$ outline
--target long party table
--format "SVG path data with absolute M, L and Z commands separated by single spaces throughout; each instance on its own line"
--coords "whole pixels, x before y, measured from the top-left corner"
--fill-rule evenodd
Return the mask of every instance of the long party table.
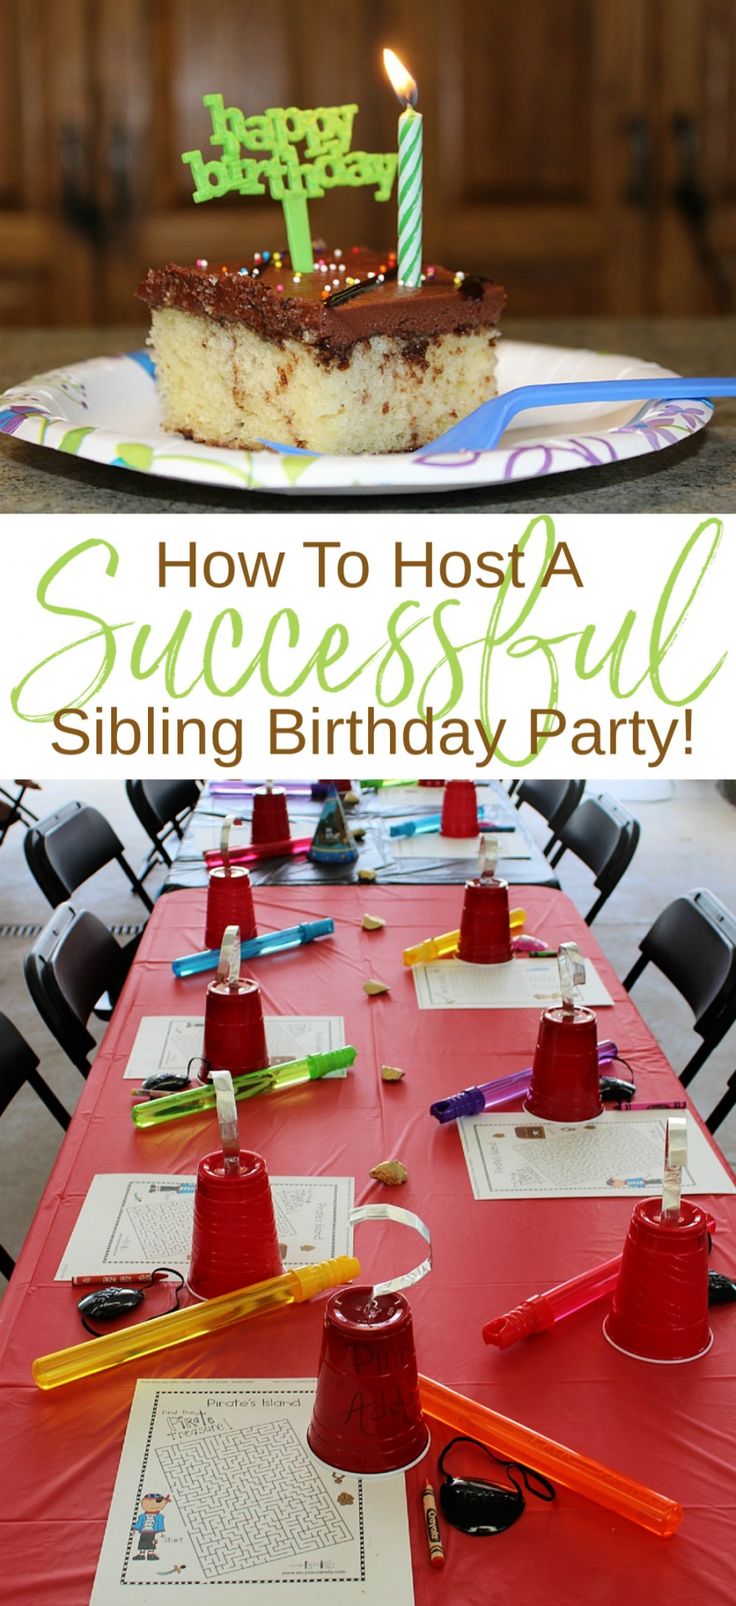
M 258 889 L 255 902 L 261 930 L 331 914 L 336 936 L 248 967 L 262 985 L 265 1013 L 341 1013 L 359 1060 L 347 1077 L 240 1105 L 241 1141 L 264 1155 L 274 1175 L 355 1175 L 357 1203 L 388 1199 L 420 1214 L 433 1231 L 434 1270 L 410 1294 L 421 1371 L 685 1504 L 685 1518 L 674 1538 L 661 1540 L 561 1488 L 552 1507 L 529 1498 L 523 1519 L 505 1535 L 480 1541 L 443 1526 L 447 1557 L 443 1573 L 430 1570 L 418 1494 L 450 1432 L 434 1424 L 431 1457 L 407 1475 L 415 1594 L 418 1605 L 471 1606 L 494 1599 L 534 1606 L 619 1606 L 623 1598 L 639 1606 L 727 1606 L 735 1595 L 733 1390 L 736 1373 L 736 1313 L 726 1308 L 713 1311 L 714 1347 L 696 1364 L 668 1367 L 637 1363 L 612 1349 L 601 1336 L 602 1306 L 593 1306 L 552 1332 L 500 1353 L 482 1345 L 482 1323 L 525 1298 L 620 1252 L 632 1208 L 631 1198 L 474 1202 L 456 1129 L 437 1126 L 426 1113 L 431 1099 L 529 1064 L 536 1031 L 536 1010 L 419 1012 L 402 948 L 458 923 L 458 888 L 371 888 L 370 909 L 387 921 L 376 933 L 363 931 L 364 889 Z M 2 1304 L 0 1324 L 0 1476 L 3 1573 L 13 1606 L 82 1606 L 89 1598 L 136 1377 L 305 1377 L 317 1371 L 322 1305 L 295 1307 L 46 1394 L 35 1389 L 29 1367 L 34 1356 L 81 1340 L 75 1290 L 52 1280 L 85 1194 L 97 1171 L 193 1172 L 200 1154 L 216 1146 L 214 1118 L 207 1116 L 140 1133 L 130 1122 L 130 1085 L 121 1078 L 142 1015 L 203 1012 L 203 978 L 175 981 L 170 959 L 202 945 L 204 895 L 184 892 L 161 899 L 154 910 Z M 681 1097 L 673 1072 L 574 907 L 559 891 L 528 888 L 529 926 L 552 946 L 573 939 L 595 963 L 615 1003 L 600 1013 L 600 1036 L 613 1036 L 636 1075 L 640 1099 Z M 358 1226 L 355 1245 L 367 1281 L 391 1276 L 413 1264 L 417 1242 L 403 1228 Z M 736 1196 L 708 1201 L 717 1225 L 712 1264 L 736 1275 Z M 372 1165 L 395 1155 L 409 1168 L 407 1185 L 390 1191 L 369 1180 Z M 372 976 L 388 983 L 391 991 L 369 1000 L 362 986 Z M 383 1062 L 405 1068 L 401 1084 L 380 1081 Z
M 347 865 L 314 864 L 305 857 L 289 859 L 265 859 L 250 866 L 251 879 L 255 885 L 334 885 L 357 884 L 360 870 L 373 869 L 381 884 L 461 884 L 476 870 L 477 858 L 457 858 L 448 853 L 446 841 L 437 833 L 421 837 L 422 853 L 402 858 L 390 833 L 392 823 L 442 811 L 442 788 L 409 786 L 362 791 L 358 805 L 345 808 L 349 824 L 366 832 L 358 842 L 359 859 Z M 206 885 L 207 875 L 202 846 L 217 847 L 221 820 L 230 812 L 247 824 L 252 817 L 252 797 L 233 794 L 228 798 L 204 791 L 188 824 L 175 860 L 164 881 L 164 891 L 200 888 Z M 510 857 L 503 852 L 508 840 L 506 833 L 498 833 L 498 873 L 512 884 L 559 887 L 556 875 L 499 783 L 478 783 L 478 801 L 491 821 L 514 826 L 525 857 Z M 287 799 L 294 836 L 306 836 L 314 831 L 323 804 L 301 796 Z

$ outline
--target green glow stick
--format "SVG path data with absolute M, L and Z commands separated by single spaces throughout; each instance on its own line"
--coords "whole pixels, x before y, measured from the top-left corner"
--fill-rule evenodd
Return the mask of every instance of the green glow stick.
M 324 1077 L 333 1071 L 351 1068 L 357 1056 L 357 1050 L 350 1045 L 334 1050 L 321 1053 L 242 1075 L 233 1079 L 234 1100 L 241 1101 L 264 1092 L 278 1091 Z M 216 1108 L 216 1089 L 210 1082 L 202 1085 L 163 1097 L 133 1105 L 131 1113 L 134 1124 L 140 1128 L 156 1126 Z

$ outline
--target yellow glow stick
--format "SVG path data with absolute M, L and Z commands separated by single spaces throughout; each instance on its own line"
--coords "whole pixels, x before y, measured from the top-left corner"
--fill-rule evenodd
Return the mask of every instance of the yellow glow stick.
M 460 936 L 460 929 L 428 939 L 403 951 L 403 964 L 409 967 L 421 963 L 428 963 L 438 959 L 451 957 L 457 952 Z M 521 932 L 526 920 L 526 912 L 521 908 L 509 910 L 509 924 L 512 932 Z
M 291 1270 L 279 1276 L 140 1323 L 129 1328 L 40 1357 L 32 1363 L 33 1378 L 40 1388 L 50 1389 L 221 1329 L 267 1311 L 308 1300 L 324 1290 L 352 1281 L 360 1272 L 360 1264 L 354 1257 L 342 1256 L 324 1262 Z

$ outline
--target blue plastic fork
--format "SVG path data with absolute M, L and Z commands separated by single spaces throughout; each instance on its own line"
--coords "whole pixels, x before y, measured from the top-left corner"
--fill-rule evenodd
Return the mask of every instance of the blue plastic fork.
M 736 396 L 736 378 L 722 377 L 690 378 L 673 378 L 663 375 L 650 379 L 631 379 L 553 383 L 518 387 L 487 401 L 422 449 L 422 455 L 463 451 L 489 451 L 497 445 L 509 423 L 518 414 L 534 407 L 565 406 L 574 403 L 617 402 L 631 400 L 662 402 L 708 400 L 718 397 Z M 262 444 L 285 455 L 319 456 L 323 454 L 263 439 Z

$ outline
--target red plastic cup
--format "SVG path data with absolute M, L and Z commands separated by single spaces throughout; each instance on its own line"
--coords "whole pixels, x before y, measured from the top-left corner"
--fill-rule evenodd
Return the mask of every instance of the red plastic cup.
M 204 943 L 206 948 L 219 949 L 226 926 L 233 925 L 239 927 L 242 941 L 257 936 L 257 929 L 249 871 L 241 866 L 232 866 L 228 874 L 224 866 L 213 869 L 209 874 L 206 919 Z
M 236 1173 L 225 1172 L 222 1152 L 205 1155 L 199 1162 L 195 1194 L 192 1251 L 187 1283 L 196 1298 L 210 1298 L 280 1275 L 283 1271 L 270 1184 L 265 1163 L 261 1156 L 248 1151 L 240 1151 L 240 1170 Z
M 512 958 L 509 912 L 508 883 L 492 876 L 482 876 L 466 881 L 460 929 L 458 956 L 463 961 L 481 964 L 507 963 Z
M 209 983 L 206 996 L 204 1029 L 203 1058 L 207 1068 L 202 1073 L 202 1080 L 209 1080 L 209 1072 L 214 1069 L 228 1069 L 234 1075 L 241 1075 L 267 1066 L 268 1058 L 260 988 L 254 980 L 241 977 L 233 988 L 228 982 L 216 980 Z
M 708 1218 L 704 1211 L 691 1201 L 682 1199 L 678 1221 L 662 1219 L 660 1199 L 642 1199 L 635 1206 L 624 1248 L 618 1281 L 603 1329 L 605 1336 L 614 1347 L 635 1358 L 664 1364 L 691 1361 L 706 1353 L 713 1342 L 708 1317 Z
M 599 1116 L 603 1109 L 600 1094 L 600 1071 L 597 1052 L 597 1021 L 593 1010 L 578 1007 L 571 1012 L 563 1008 L 551 1008 L 542 1012 L 532 1068 L 532 1079 L 523 1108 L 543 1120 L 571 1123 L 584 1123 Z
M 385 1293 L 374 1297 L 372 1288 L 354 1285 L 333 1295 L 326 1306 L 314 1409 L 307 1440 L 315 1456 L 330 1466 L 362 1475 L 383 1475 L 404 1470 L 422 1460 L 429 1446 L 430 1434 L 421 1412 L 411 1310 L 401 1293 Z
M 263 787 L 256 790 L 253 796 L 251 838 L 252 844 L 259 845 L 290 839 L 291 831 L 285 790 L 281 787 L 267 788 Z
M 440 834 L 452 838 L 465 838 L 478 835 L 479 829 L 476 790 L 473 781 L 453 781 L 446 782 L 443 799 Z

